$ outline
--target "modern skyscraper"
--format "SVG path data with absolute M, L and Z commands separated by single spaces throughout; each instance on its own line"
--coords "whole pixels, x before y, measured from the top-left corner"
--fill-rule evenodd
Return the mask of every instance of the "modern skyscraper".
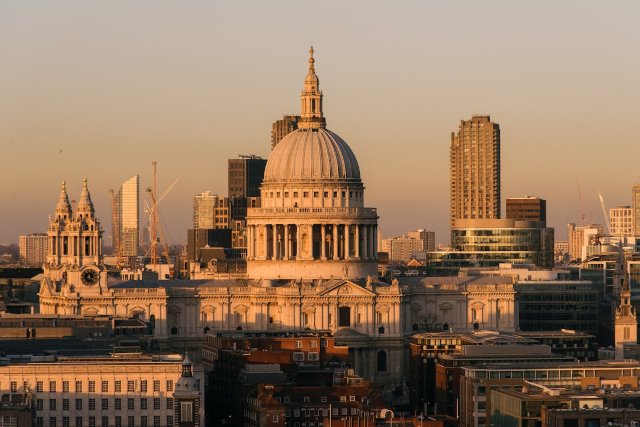
M 35 233 L 24 236 L 19 236 L 19 246 L 20 262 L 22 265 L 35 266 L 42 266 L 42 264 L 46 262 L 47 254 L 47 242 L 48 238 L 46 233 Z
M 517 219 L 537 221 L 546 221 L 546 200 L 536 197 L 525 197 L 521 198 L 506 198 L 506 219 Z
M 272 150 L 286 135 L 299 128 L 297 124 L 301 116 L 291 115 L 284 115 L 283 119 L 275 121 L 272 126 L 271 141 L 271 146 Z
M 122 247 L 122 256 L 127 257 L 134 257 L 138 256 L 139 246 L 139 176 L 137 175 L 123 183 L 116 196 L 116 213 L 119 226 L 120 240 Z
M 217 201 L 219 197 L 213 194 L 209 191 L 193 196 L 193 229 L 212 229 L 216 228 L 214 225 L 214 215 Z
M 634 184 L 632 188 L 632 197 L 633 233 L 635 237 L 640 237 L 640 184 Z
M 500 197 L 500 132 L 498 123 L 492 123 L 489 116 L 474 115 L 469 121 L 462 120 L 459 129 L 458 136 L 453 131 L 451 135 L 450 160 L 450 224 L 453 228 L 456 219 L 499 219 L 501 210 Z
M 228 197 L 260 197 L 260 188 L 264 175 L 265 168 L 267 160 L 255 155 L 244 156 L 242 155 L 237 159 L 229 159 L 228 164 Z

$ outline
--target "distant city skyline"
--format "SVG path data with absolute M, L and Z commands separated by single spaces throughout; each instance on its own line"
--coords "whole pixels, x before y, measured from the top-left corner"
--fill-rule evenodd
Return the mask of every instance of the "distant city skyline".
M 537 196 L 547 200 L 547 225 L 556 229 L 556 240 L 566 240 L 567 222 L 580 223 L 581 210 L 576 181 L 580 182 L 587 220 L 604 224 L 597 192 L 599 188 L 608 208 L 631 204 L 632 185 L 640 182 L 636 161 L 640 131 L 634 124 L 640 114 L 639 56 L 631 54 L 640 42 L 640 30 L 635 21 L 640 9 L 637 2 L 596 3 L 543 1 L 530 4 L 503 2 L 422 3 L 328 2 L 323 8 L 297 3 L 216 4 L 201 2 L 181 6 L 144 1 L 131 5 L 69 1 L 36 4 L 8 0 L 0 5 L 0 51 L 5 63 L 0 78 L 0 145 L 2 149 L 0 242 L 17 242 L 20 235 L 47 231 L 47 217 L 54 214 L 61 181 L 66 180 L 70 199 L 77 199 L 87 176 L 96 212 L 110 235 L 111 211 L 109 190 L 138 174 L 142 190 L 151 186 L 151 161 L 158 160 L 158 192 L 162 192 L 179 176 L 180 182 L 159 207 L 168 243 L 184 243 L 193 219 L 193 196 L 208 190 L 221 195 L 227 192 L 227 161 L 241 155 L 270 156 L 272 123 L 300 110 L 299 102 L 288 94 L 299 93 L 309 44 L 314 46 L 317 69 L 326 95 L 324 108 L 329 127 L 347 140 L 358 158 L 367 187 L 366 205 L 378 207 L 383 237 L 398 236 L 422 227 L 436 232 L 436 244 L 449 242 L 449 133 L 474 114 L 489 114 L 501 130 L 501 204 L 507 197 Z

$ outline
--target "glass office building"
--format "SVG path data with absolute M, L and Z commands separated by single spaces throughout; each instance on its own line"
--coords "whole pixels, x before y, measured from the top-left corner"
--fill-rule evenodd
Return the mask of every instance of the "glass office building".
M 127 257 L 137 257 L 139 245 L 139 176 L 137 175 L 123 183 L 116 196 L 116 211 L 119 227 L 120 240 L 122 245 L 122 256 Z
M 456 220 L 455 226 L 451 231 L 452 251 L 445 251 L 427 252 L 427 266 L 432 274 L 455 274 L 459 268 L 468 267 L 492 267 L 497 266 L 501 263 L 524 263 L 533 264 L 542 268 L 552 268 L 554 264 L 553 254 L 554 248 L 554 229 L 546 227 L 546 223 L 542 221 L 531 221 L 504 219 L 484 219 L 480 220 Z

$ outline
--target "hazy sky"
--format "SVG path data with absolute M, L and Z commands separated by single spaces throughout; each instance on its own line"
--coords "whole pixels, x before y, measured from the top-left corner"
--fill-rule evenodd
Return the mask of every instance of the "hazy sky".
M 108 190 L 139 173 L 142 195 L 151 182 L 151 161 L 157 160 L 160 192 L 179 176 L 180 182 L 160 205 L 168 241 L 183 242 L 192 223 L 192 195 L 207 190 L 227 195 L 227 159 L 242 154 L 269 155 L 271 123 L 286 113 L 298 113 L 310 45 L 314 45 L 317 71 L 325 97 L 324 110 L 328 127 L 348 142 L 359 160 L 367 205 L 378 208 L 384 237 L 419 228 L 436 230 L 436 242 L 448 243 L 450 133 L 473 114 L 484 113 L 500 124 L 502 141 L 502 198 L 533 195 L 547 199 L 549 225 L 556 228 L 556 240 L 566 238 L 566 220 L 579 222 L 581 211 L 575 180 L 580 181 L 587 219 L 603 222 L 596 191 L 600 189 L 609 207 L 630 203 L 631 185 L 640 181 L 640 3 L 636 1 L 418 1 L 414 2 L 364 1 L 236 1 L 5 1 L 0 2 L 0 242 L 16 242 L 21 234 L 45 231 L 60 192 L 60 181 L 66 180 L 70 198 L 78 199 L 85 175 L 106 235 L 111 235 L 111 210 Z

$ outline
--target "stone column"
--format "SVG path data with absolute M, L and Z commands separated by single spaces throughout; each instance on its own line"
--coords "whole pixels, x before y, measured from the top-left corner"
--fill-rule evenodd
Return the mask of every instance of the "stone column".
M 321 257 L 322 261 L 327 259 L 326 254 L 326 224 L 322 224 L 320 225 L 321 231 Z
M 301 323 L 301 308 L 300 303 L 296 302 L 293 306 L 294 316 L 293 323 L 294 321 L 294 329 L 300 329 L 302 324 Z
M 338 247 L 339 245 L 338 232 L 338 228 L 337 224 L 334 224 L 333 227 L 333 259 L 338 261 L 339 257 Z
M 345 259 L 350 259 L 350 227 L 349 223 L 344 225 L 345 245 L 345 252 L 344 250 L 345 255 Z
M 263 259 L 266 260 L 268 259 L 268 238 L 267 240 L 268 232 L 268 225 L 264 225 L 263 242 L 263 248 L 264 254 Z
M 377 225 L 373 225 L 373 234 L 372 238 L 373 242 L 373 255 L 374 259 L 378 259 L 378 229 Z
M 296 228 L 296 259 L 301 259 L 302 255 L 301 234 L 301 225 L 297 223 Z
M 358 259 L 360 258 L 360 234 L 359 229 L 360 231 L 360 225 L 358 224 L 356 225 L 355 226 L 355 237 L 354 241 L 355 249 L 355 258 Z
M 363 254 L 362 258 L 366 260 L 367 259 L 369 259 L 368 244 L 368 228 L 369 226 L 365 224 L 364 226 L 363 224 Z
M 374 244 L 375 236 L 373 236 L 373 226 L 369 226 L 368 228 L 369 240 L 369 248 L 368 246 L 369 259 L 374 259 L 376 258 L 376 254 L 374 252 Z
M 289 243 L 290 240 L 289 235 L 289 226 L 288 224 L 284 224 L 284 228 L 283 232 L 284 236 L 284 260 L 288 260 L 290 256 L 290 252 Z
M 278 259 L 278 241 L 277 224 L 273 224 L 273 248 L 272 259 L 274 260 Z
M 255 257 L 255 226 L 249 226 L 249 235 L 250 255 L 250 259 L 256 258 Z

